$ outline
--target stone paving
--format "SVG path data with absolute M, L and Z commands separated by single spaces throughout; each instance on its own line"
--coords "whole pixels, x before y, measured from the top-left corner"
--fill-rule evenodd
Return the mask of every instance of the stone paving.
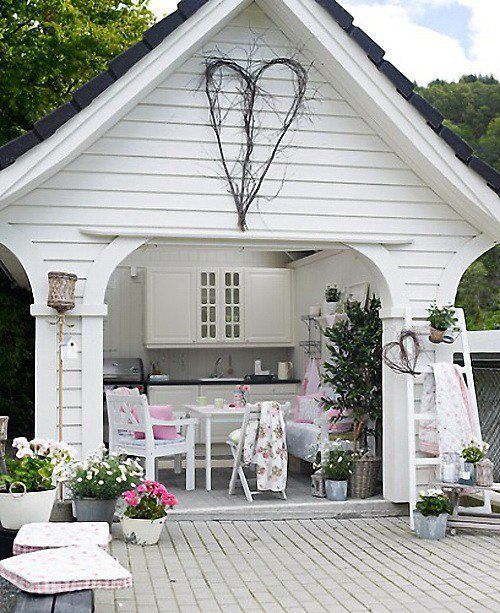
M 113 553 L 134 574 L 134 589 L 116 592 L 97 591 L 96 613 L 205 612 L 264 611 L 268 612 L 299 611 L 311 612 L 362 611 L 500 611 L 500 537 L 487 533 L 462 533 L 439 542 L 418 540 L 410 533 L 407 518 L 322 519 L 281 521 L 189 522 L 171 522 L 165 530 L 159 545 L 151 547 L 126 546 L 118 537 L 112 544 Z

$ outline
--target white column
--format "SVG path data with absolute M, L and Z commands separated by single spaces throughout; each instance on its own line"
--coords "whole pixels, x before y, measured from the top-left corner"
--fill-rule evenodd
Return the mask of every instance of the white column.
M 82 316 L 82 443 L 82 451 L 83 455 L 94 449 L 103 442 L 103 320 L 107 309 L 106 305 L 98 305 L 96 314 Z
M 398 374 L 384 365 L 383 371 L 383 497 L 393 502 L 408 502 L 408 477 L 409 473 L 408 456 L 408 432 L 406 390 L 406 375 Z M 404 317 L 382 316 L 383 326 L 383 344 L 394 341 L 404 325 Z
M 51 320 L 55 322 L 54 313 L 35 315 L 36 320 L 35 327 L 35 437 L 50 439 L 56 438 L 57 418 L 57 351 L 56 326 L 50 324 Z M 32 314 L 34 314 L 32 306 Z

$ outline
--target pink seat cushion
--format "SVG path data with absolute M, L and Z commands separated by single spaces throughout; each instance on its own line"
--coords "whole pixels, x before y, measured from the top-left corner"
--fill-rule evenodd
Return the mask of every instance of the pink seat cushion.
M 153 433 L 155 440 L 176 440 L 183 437 L 179 434 L 178 434 L 175 426 L 163 426 L 153 425 Z M 164 406 L 149 406 L 150 418 L 168 421 L 174 419 L 173 412 L 173 407 L 169 404 Z M 137 439 L 144 439 L 146 435 L 142 432 L 135 432 L 134 437 Z

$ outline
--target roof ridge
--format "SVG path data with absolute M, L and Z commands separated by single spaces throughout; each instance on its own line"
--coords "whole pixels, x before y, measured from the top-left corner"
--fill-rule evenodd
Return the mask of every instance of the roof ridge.
M 41 142 L 47 139 L 76 114 L 88 106 L 92 101 L 109 87 L 210 0 L 180 0 L 175 11 L 156 23 L 144 32 L 142 40 L 132 46 L 110 61 L 108 68 L 73 92 L 72 100 L 62 105 L 34 124 L 33 129 L 0 147 L 0 171 L 14 163 L 22 155 Z M 329 13 L 340 27 L 357 43 L 377 69 L 393 84 L 400 95 L 404 98 L 421 114 L 428 124 L 453 150 L 457 158 L 483 178 L 489 187 L 500 196 L 500 172 L 475 155 L 472 147 L 455 132 L 445 125 L 443 115 L 423 97 L 415 91 L 415 84 L 390 62 L 384 58 L 385 52 L 364 30 L 354 24 L 354 17 L 337 0 L 314 0 Z

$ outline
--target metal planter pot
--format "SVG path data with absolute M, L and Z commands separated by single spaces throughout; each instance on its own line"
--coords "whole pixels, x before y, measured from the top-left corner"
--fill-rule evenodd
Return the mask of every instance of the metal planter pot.
M 328 479 L 325 482 L 325 491 L 327 499 L 333 501 L 345 501 L 347 498 L 347 489 L 348 481 L 336 481 Z
M 75 518 L 79 522 L 107 522 L 111 527 L 115 511 L 116 503 L 116 499 L 106 500 L 87 498 L 77 498 L 73 500 L 73 510 Z
M 445 538 L 447 521 L 449 514 L 443 513 L 438 516 L 423 516 L 420 511 L 413 510 L 415 532 L 417 537 L 422 539 L 435 540 L 440 540 Z

